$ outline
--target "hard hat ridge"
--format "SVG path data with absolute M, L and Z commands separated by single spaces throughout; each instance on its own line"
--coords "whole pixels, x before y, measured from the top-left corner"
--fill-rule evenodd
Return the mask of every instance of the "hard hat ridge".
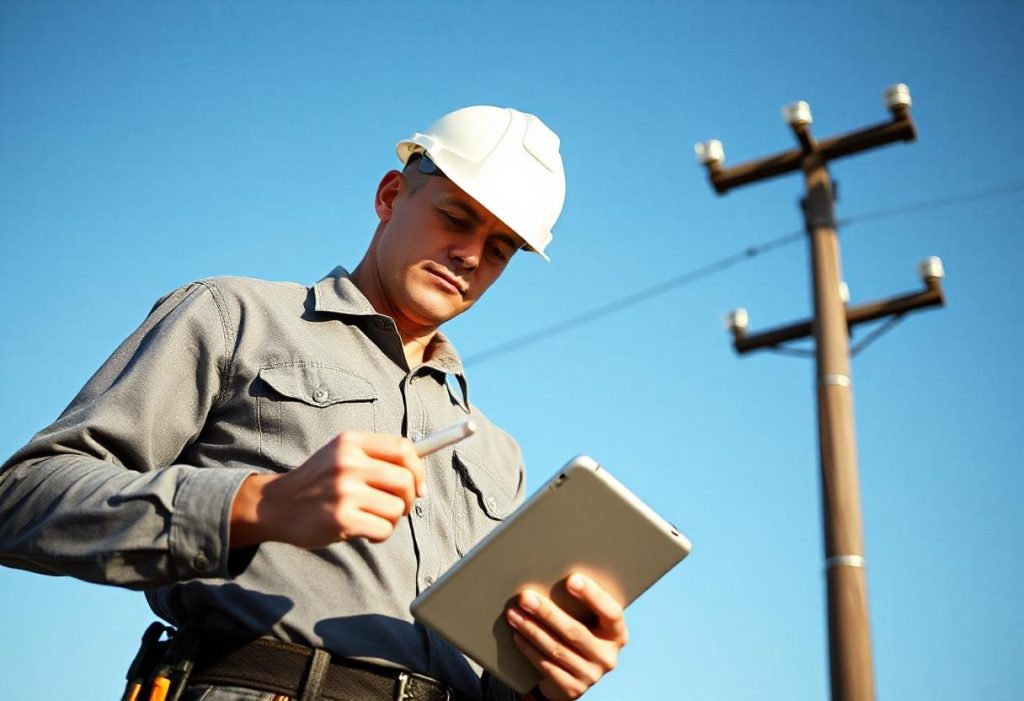
M 416 133 L 396 146 L 396 152 L 404 165 L 413 153 L 425 151 L 448 178 L 522 237 L 529 248 L 547 259 L 544 249 L 552 238 L 551 230 L 561 211 L 565 195 L 564 169 L 559 151 L 560 139 L 538 117 L 512 109 L 489 106 L 474 106 L 457 110 L 442 117 L 423 133 Z

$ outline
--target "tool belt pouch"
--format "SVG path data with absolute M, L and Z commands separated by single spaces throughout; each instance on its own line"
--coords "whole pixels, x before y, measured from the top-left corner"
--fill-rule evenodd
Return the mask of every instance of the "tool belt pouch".
M 199 637 L 191 630 L 178 630 L 154 621 L 143 634 L 140 647 L 126 674 L 126 686 L 122 701 L 142 701 L 153 698 L 175 701 L 181 696 L 192 670 L 194 653 Z

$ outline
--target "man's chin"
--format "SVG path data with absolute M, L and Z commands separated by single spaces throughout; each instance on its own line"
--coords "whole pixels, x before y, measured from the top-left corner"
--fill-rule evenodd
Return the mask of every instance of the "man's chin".
M 438 327 L 466 311 L 472 304 L 457 302 L 447 295 L 442 297 L 431 295 L 430 299 L 424 300 L 418 307 L 416 317 L 418 321 L 427 327 Z

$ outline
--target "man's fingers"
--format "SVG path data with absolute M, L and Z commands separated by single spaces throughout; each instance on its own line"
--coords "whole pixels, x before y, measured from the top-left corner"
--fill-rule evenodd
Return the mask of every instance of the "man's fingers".
M 405 504 L 405 514 L 411 508 L 417 497 L 417 493 L 413 474 L 409 469 L 383 461 L 371 459 L 363 470 L 361 477 L 364 483 L 371 488 L 389 493 L 401 499 Z
M 367 488 L 356 499 L 355 507 L 361 511 L 383 518 L 394 524 L 403 516 L 409 512 L 410 504 L 403 498 L 390 492 L 372 488 Z
M 562 609 L 548 598 L 528 590 L 520 594 L 517 604 L 508 610 L 509 623 L 550 659 L 590 686 L 616 666 L 619 650 L 626 644 L 628 636 L 621 606 L 595 582 L 575 573 L 566 584 L 571 594 L 591 608 L 597 617 L 597 623 L 589 627 Z
M 598 681 L 605 670 L 582 656 L 581 652 L 588 648 L 587 641 L 564 639 L 513 606 L 508 611 L 507 617 L 511 626 L 550 662 L 568 673 L 575 679 L 582 681 L 589 687 Z M 589 632 L 583 630 L 580 636 L 590 636 Z M 557 631 L 561 634 L 566 631 Z
M 589 687 L 547 658 L 521 634 L 513 633 L 513 639 L 517 647 L 547 679 L 538 685 L 544 696 L 552 701 L 556 701 L 563 698 L 570 699 L 579 698 Z M 551 686 L 556 687 L 557 691 L 551 691 Z
M 560 639 L 573 648 L 587 654 L 588 649 L 593 641 L 593 634 L 587 626 L 554 604 L 551 600 L 532 591 L 526 590 L 519 596 L 518 605 L 546 628 L 555 632 Z
M 567 588 L 571 595 L 584 602 L 597 616 L 599 628 L 612 634 L 615 639 L 619 641 L 621 645 L 625 645 L 627 634 L 623 607 L 610 594 L 591 579 L 578 573 L 574 573 L 568 579 L 566 583 Z
M 339 540 L 350 540 L 354 538 L 364 538 L 373 542 L 382 542 L 388 539 L 394 530 L 394 525 L 392 521 L 375 514 L 356 509 L 352 511 L 352 516 L 346 520 L 346 526 L 339 534 Z
M 381 434 L 343 434 L 351 440 L 355 440 L 363 452 L 369 457 L 408 469 L 413 474 L 416 496 L 423 496 L 425 487 L 425 470 L 423 462 L 416 454 L 412 443 L 408 439 L 397 436 Z

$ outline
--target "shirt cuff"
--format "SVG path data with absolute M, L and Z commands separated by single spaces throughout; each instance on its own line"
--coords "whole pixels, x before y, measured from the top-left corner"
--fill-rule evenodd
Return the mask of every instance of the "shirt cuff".
M 233 501 L 243 481 L 256 471 L 222 468 L 191 468 L 178 488 L 171 517 L 169 543 L 171 560 L 179 580 L 217 577 L 226 578 L 239 573 L 238 562 L 229 568 L 230 516 Z

